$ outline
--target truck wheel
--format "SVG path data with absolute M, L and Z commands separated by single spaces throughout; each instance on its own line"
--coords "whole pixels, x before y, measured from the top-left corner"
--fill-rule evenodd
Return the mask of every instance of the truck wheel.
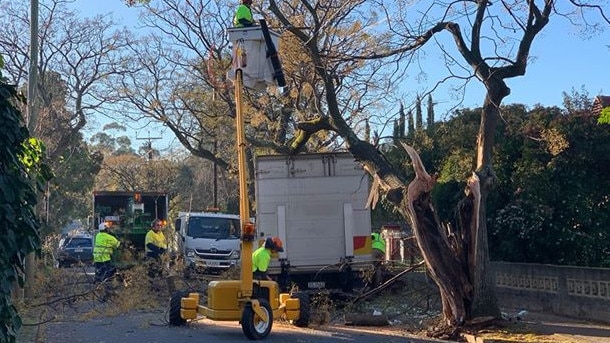
M 186 324 L 186 320 L 182 318 L 180 314 L 181 306 L 181 298 L 188 296 L 188 293 L 184 291 L 176 291 L 171 295 L 169 307 L 169 324 L 172 326 L 182 326 Z
M 292 293 L 291 298 L 298 298 L 300 303 L 299 318 L 292 323 L 298 327 L 308 327 L 311 317 L 311 309 L 309 295 L 302 292 Z
M 272 328 L 273 320 L 273 314 L 269 302 L 264 299 L 258 299 L 262 310 L 266 313 L 269 320 L 266 322 L 256 315 L 251 305 L 252 304 L 247 304 L 242 312 L 241 323 L 242 329 L 247 338 L 251 340 L 257 340 L 266 338 L 269 334 Z

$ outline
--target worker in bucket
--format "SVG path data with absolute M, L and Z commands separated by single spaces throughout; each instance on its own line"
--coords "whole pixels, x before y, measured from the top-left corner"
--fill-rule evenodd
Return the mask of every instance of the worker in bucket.
M 279 237 L 269 237 L 265 240 L 264 244 L 253 252 L 252 257 L 253 279 L 258 280 L 272 280 L 270 276 L 267 273 L 267 272 L 272 256 L 276 255 L 280 252 L 283 252 L 283 243 Z
M 252 0 L 241 0 L 241 4 L 237 8 L 233 21 L 233 25 L 236 27 L 250 27 L 254 25 L 254 22 L 251 9 Z

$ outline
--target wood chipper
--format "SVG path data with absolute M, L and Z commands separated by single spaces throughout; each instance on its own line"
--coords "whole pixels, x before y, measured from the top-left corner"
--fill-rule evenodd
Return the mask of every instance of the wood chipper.
M 201 315 L 211 320 L 226 321 L 239 321 L 246 336 L 252 340 L 263 339 L 267 337 L 271 330 L 274 318 L 284 318 L 292 321 L 299 326 L 307 326 L 309 313 L 308 298 L 281 293 L 278 285 L 275 281 L 263 280 L 253 280 L 252 265 L 253 245 L 256 239 L 256 229 L 250 218 L 250 211 L 247 188 L 246 148 L 242 99 L 242 88 L 260 89 L 274 82 L 280 87 L 285 87 L 285 80 L 276 48 L 279 35 L 268 29 L 265 20 L 260 20 L 257 26 L 242 28 L 232 28 L 228 30 L 229 38 L 233 44 L 233 69 L 228 75 L 234 82 L 236 105 L 236 122 L 240 201 L 241 246 L 241 269 L 240 280 L 226 280 L 210 281 L 207 290 L 207 304 L 200 304 L 200 294 L 179 292 L 171 296 L 169 319 L 171 325 L 183 325 Z

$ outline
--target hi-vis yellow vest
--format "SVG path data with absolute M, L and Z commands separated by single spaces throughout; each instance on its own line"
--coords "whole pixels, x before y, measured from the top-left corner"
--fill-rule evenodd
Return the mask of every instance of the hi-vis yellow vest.
M 385 253 L 385 242 L 381 236 L 381 234 L 375 232 L 371 234 L 372 242 L 372 248 L 375 249 L 379 250 Z
M 113 236 L 101 230 L 95 237 L 94 248 L 93 250 L 94 262 L 106 262 L 111 260 L 111 256 L 113 253 L 114 249 L 118 248 L 120 244 L 119 240 Z

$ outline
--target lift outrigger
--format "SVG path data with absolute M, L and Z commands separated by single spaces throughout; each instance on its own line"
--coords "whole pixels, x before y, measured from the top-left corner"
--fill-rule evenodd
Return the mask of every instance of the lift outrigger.
M 171 296 L 169 317 L 170 325 L 185 325 L 187 321 L 196 319 L 200 315 L 214 321 L 240 321 L 244 334 L 251 340 L 265 339 L 271 331 L 274 318 L 284 318 L 292 321 L 299 326 L 306 326 L 308 322 L 308 299 L 300 296 L 292 297 L 287 293 L 281 293 L 277 282 L 266 280 L 253 280 L 252 265 L 253 244 L 256 239 L 256 229 L 250 218 L 250 207 L 247 190 L 247 182 L 245 129 L 242 96 L 243 87 L 258 89 L 265 87 L 273 81 L 280 87 L 285 87 L 285 80 L 276 48 L 279 35 L 269 29 L 265 21 L 260 19 L 259 26 L 243 28 L 232 28 L 228 30 L 229 38 L 234 44 L 233 74 L 228 77 L 233 79 L 236 104 L 236 123 L 239 178 L 241 236 L 241 269 L 240 280 L 224 280 L 212 281 L 208 284 L 206 305 L 200 304 L 200 293 L 177 293 Z

